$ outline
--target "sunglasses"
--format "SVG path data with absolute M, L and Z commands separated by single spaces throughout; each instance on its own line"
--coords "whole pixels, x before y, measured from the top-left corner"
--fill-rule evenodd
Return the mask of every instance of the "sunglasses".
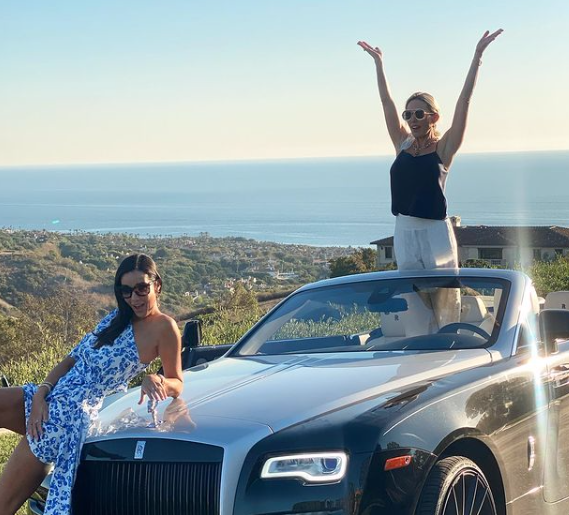
M 147 296 L 150 292 L 151 286 L 154 281 L 148 283 L 142 282 L 137 284 L 133 287 L 126 285 L 119 285 L 116 289 L 121 295 L 125 299 L 130 299 L 133 293 L 140 297 Z
M 426 115 L 433 114 L 435 113 L 429 112 L 428 112 L 423 109 L 419 109 L 415 110 L 407 110 L 403 111 L 402 116 L 403 119 L 407 121 L 410 120 L 413 115 L 414 115 L 417 120 L 419 120 L 423 119 Z

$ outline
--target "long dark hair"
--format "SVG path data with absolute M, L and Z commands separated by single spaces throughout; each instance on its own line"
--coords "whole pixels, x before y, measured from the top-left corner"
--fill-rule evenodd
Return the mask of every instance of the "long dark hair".
M 156 264 L 151 257 L 144 254 L 134 254 L 125 258 L 121 263 L 116 271 L 114 283 L 114 292 L 118 308 L 118 312 L 109 325 L 99 333 L 95 333 L 98 341 L 95 347 L 99 348 L 104 345 L 111 345 L 115 340 L 126 328 L 130 323 L 133 317 L 134 312 L 125 300 L 120 292 L 121 281 L 124 274 L 134 271 L 139 271 L 145 273 L 154 283 L 155 292 L 160 293 L 162 286 L 162 279 L 157 270 Z

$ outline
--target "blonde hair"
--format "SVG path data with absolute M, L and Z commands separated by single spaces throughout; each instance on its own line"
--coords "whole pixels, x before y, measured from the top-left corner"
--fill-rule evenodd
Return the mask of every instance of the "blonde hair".
M 426 104 L 431 112 L 438 114 L 440 118 L 440 109 L 438 104 L 432 95 L 425 92 L 415 92 L 406 100 L 405 107 L 407 108 L 409 103 L 413 100 L 419 100 Z M 437 139 L 442 135 L 437 129 L 435 124 L 433 124 L 434 130 L 434 135 Z

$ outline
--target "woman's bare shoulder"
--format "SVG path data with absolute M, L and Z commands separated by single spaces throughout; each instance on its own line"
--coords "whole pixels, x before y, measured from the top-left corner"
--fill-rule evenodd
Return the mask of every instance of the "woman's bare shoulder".
M 166 334 L 173 333 L 179 336 L 180 332 L 177 323 L 173 318 L 166 314 L 160 313 L 156 318 L 155 323 L 159 328 L 161 332 Z

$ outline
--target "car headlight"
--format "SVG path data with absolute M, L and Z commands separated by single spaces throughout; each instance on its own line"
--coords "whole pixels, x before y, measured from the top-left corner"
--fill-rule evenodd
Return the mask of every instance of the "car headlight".
M 270 478 L 297 477 L 312 483 L 321 483 L 338 481 L 344 477 L 347 467 L 347 455 L 343 452 L 326 452 L 324 453 L 311 453 L 274 457 L 267 460 L 262 469 L 261 478 Z

